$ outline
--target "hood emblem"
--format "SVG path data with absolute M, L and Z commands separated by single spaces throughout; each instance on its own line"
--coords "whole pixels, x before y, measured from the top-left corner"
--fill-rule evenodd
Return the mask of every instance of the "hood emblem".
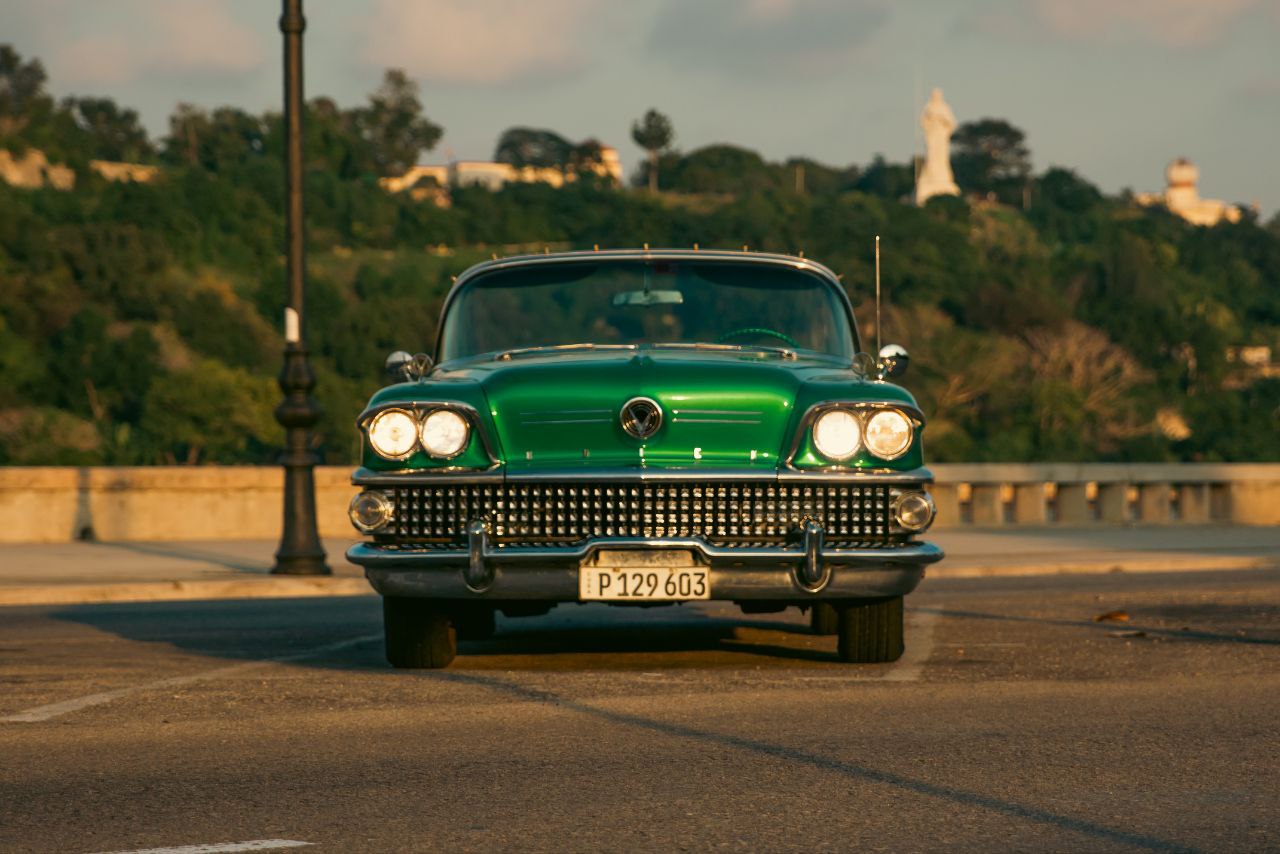
M 663 418 L 663 412 L 659 404 L 650 398 L 638 397 L 630 400 L 624 404 L 620 413 L 620 419 L 623 429 L 631 436 L 638 439 L 646 439 L 654 435 L 661 426 Z

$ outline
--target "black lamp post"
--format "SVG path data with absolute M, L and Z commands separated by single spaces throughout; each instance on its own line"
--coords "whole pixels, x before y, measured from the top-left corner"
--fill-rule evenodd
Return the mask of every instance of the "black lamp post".
M 274 413 L 279 423 L 286 428 L 286 445 L 282 460 L 285 471 L 283 529 L 272 572 L 278 574 L 321 575 L 331 573 L 318 535 L 313 470 L 317 459 L 310 448 L 311 430 L 318 420 L 321 410 L 311 395 L 315 382 L 304 344 L 304 235 L 302 157 L 302 36 L 305 26 L 301 0 L 284 0 L 279 26 L 284 36 L 284 107 L 286 163 L 287 303 L 285 311 L 285 340 L 284 365 L 278 381 L 285 397 Z

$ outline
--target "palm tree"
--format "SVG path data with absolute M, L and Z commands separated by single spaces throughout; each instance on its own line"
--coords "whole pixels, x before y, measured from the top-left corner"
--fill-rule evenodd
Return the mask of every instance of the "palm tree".
M 636 144 L 645 149 L 649 154 L 648 177 L 648 185 L 650 192 L 656 192 L 658 188 L 658 154 L 669 146 L 674 136 L 672 125 L 669 119 L 655 109 L 650 108 L 641 120 L 632 124 L 632 137 Z

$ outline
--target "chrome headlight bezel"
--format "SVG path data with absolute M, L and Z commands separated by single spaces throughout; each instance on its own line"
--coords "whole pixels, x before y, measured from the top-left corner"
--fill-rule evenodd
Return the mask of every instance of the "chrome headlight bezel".
M 863 445 L 863 426 L 861 420 L 853 411 L 839 407 L 834 407 L 821 413 L 814 419 L 809 433 L 815 449 L 825 458 L 834 462 L 844 462 L 856 455 Z M 841 428 L 833 425 L 832 429 L 852 429 L 852 436 L 845 435 L 843 447 L 830 446 L 824 447 L 824 441 L 819 437 L 824 422 L 831 423 L 837 420 L 841 422 Z
M 353 497 L 349 505 L 349 519 L 355 528 L 363 534 L 373 534 L 386 528 L 394 518 L 394 502 L 381 490 L 364 490 Z M 366 511 L 371 511 L 368 516 L 364 515 Z
M 909 451 L 914 441 L 915 431 L 911 418 L 905 413 L 900 410 L 892 408 L 882 408 L 868 413 L 863 428 L 863 443 L 869 453 L 881 460 L 890 461 L 900 458 Z M 904 429 L 905 438 L 898 447 L 890 449 L 878 449 L 873 446 L 872 431 L 872 426 L 878 419 L 887 418 L 900 418 Z
M 369 420 L 365 430 L 365 434 L 372 450 L 379 456 L 385 459 L 398 461 L 408 459 L 419 448 L 419 425 L 418 420 L 412 411 L 401 408 L 388 408 L 378 413 Z M 409 419 L 412 439 L 407 450 L 400 452 L 385 450 L 380 447 L 375 437 L 377 425 L 384 420 L 394 416 L 403 417 Z
M 905 531 L 914 534 L 923 532 L 931 526 L 936 517 L 936 507 L 931 497 L 927 491 L 913 491 L 900 492 L 893 498 L 891 506 L 891 517 L 893 524 Z M 909 503 L 924 510 L 925 514 L 923 521 L 917 523 L 905 521 L 903 517 Z
M 434 459 L 445 460 L 453 459 L 463 453 L 469 445 L 471 436 L 471 424 L 465 416 L 455 410 L 445 407 L 439 407 L 427 410 L 423 413 L 418 428 L 418 440 L 423 450 Z M 457 423 L 461 426 L 461 435 L 456 448 L 450 450 L 447 445 L 443 450 L 433 448 L 428 438 L 428 427 L 433 418 L 443 416 L 457 419 Z

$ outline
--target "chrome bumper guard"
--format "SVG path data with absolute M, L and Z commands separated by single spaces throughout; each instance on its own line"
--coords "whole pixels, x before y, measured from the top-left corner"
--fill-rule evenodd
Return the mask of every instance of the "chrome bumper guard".
M 803 530 L 803 542 L 789 546 L 716 546 L 699 539 L 594 539 L 572 546 L 502 546 L 493 543 L 483 522 L 471 523 L 466 549 L 357 543 L 347 551 L 347 560 L 364 567 L 369 582 L 381 595 L 509 600 L 578 601 L 578 570 L 602 549 L 686 550 L 711 569 L 711 598 L 735 600 L 756 599 L 794 600 L 871 598 L 906 595 L 920 583 L 926 566 L 942 559 L 943 551 L 932 543 L 912 543 L 895 547 L 861 548 L 828 548 L 821 527 L 811 522 Z

